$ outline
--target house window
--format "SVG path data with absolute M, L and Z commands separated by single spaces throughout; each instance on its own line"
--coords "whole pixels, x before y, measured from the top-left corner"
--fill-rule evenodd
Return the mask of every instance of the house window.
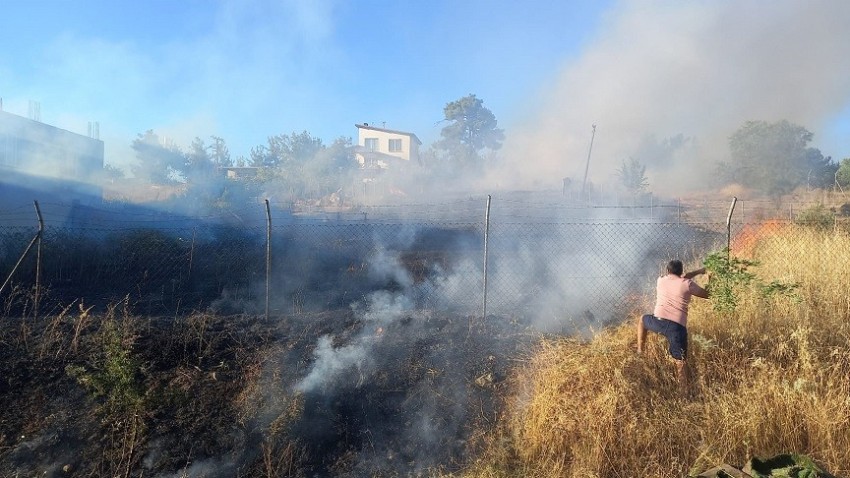
M 389 151 L 392 152 L 401 152 L 402 150 L 402 139 L 389 139 Z
M 365 148 L 369 151 L 378 151 L 379 147 L 378 138 L 366 138 L 364 144 Z

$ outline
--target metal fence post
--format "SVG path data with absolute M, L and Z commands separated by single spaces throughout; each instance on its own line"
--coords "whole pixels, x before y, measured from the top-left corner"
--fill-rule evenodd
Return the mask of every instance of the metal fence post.
M 40 210 L 36 201 L 34 201 L 39 221 L 39 228 L 36 234 L 30 242 L 23 253 L 2 285 L 0 285 L 0 294 L 9 283 L 20 265 L 29 253 L 36 241 L 40 239 L 43 231 L 43 219 L 42 221 Z
M 265 205 L 267 222 L 266 247 L 266 278 L 265 311 L 265 320 L 269 319 L 270 288 L 271 258 L 271 228 L 272 226 L 269 199 L 265 199 Z
M 37 319 L 39 312 L 40 286 L 42 252 L 42 244 L 44 225 L 43 219 L 38 202 L 34 200 L 34 205 L 38 219 L 39 226 L 37 235 L 38 239 L 37 243 L 35 289 L 34 296 L 34 318 Z
M 190 248 L 188 264 L 187 276 L 186 280 L 187 285 L 191 277 L 194 256 L 194 252 L 196 240 L 196 229 L 197 228 L 193 227 L 192 232 L 192 240 Z
M 488 270 L 488 252 L 489 230 L 491 195 L 487 195 L 487 199 L 485 215 L 484 232 L 484 251 L 483 274 L 483 295 L 482 314 L 482 318 L 486 318 L 487 300 L 487 292 L 488 278 L 487 274 Z

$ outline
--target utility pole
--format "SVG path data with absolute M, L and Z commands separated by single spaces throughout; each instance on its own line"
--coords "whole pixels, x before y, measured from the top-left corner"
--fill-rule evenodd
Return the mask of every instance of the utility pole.
M 582 188 L 582 199 L 584 199 L 586 190 L 586 185 L 588 172 L 592 149 L 593 141 L 595 136 L 596 124 L 592 124 L 592 135 L 587 159 L 586 166 Z

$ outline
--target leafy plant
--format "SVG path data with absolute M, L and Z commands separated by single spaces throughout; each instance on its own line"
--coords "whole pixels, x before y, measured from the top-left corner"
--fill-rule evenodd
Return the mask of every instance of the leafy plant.
M 813 227 L 817 229 L 830 229 L 834 227 L 835 221 L 835 213 L 821 203 L 819 203 L 803 210 L 795 216 L 794 222 L 799 225 Z
M 104 397 L 110 405 L 120 409 L 134 409 L 140 404 L 142 398 L 141 387 L 137 378 L 140 371 L 139 363 L 133 356 L 131 348 L 132 341 L 126 339 L 124 331 L 113 318 L 107 318 L 103 323 L 100 332 L 100 346 L 99 355 L 89 367 L 74 365 L 66 366 L 66 373 L 73 377 L 96 397 Z
M 705 268 L 710 274 L 709 286 L 712 305 L 715 311 L 723 313 L 733 313 L 737 307 L 739 300 L 739 291 L 756 279 L 756 275 L 747 269 L 759 264 L 755 261 L 737 258 L 730 255 L 727 248 L 723 250 L 711 253 L 707 256 L 703 264 Z
M 705 268 L 710 274 L 708 287 L 710 291 L 710 297 L 714 311 L 722 313 L 734 313 L 740 301 L 741 293 L 749 287 L 754 287 L 760 298 L 783 296 L 788 298 L 795 302 L 799 302 L 803 299 L 797 294 L 798 284 L 774 280 L 768 283 L 764 282 L 748 269 L 759 265 L 758 261 L 733 257 L 725 247 L 722 251 L 713 252 L 707 256 L 703 264 Z

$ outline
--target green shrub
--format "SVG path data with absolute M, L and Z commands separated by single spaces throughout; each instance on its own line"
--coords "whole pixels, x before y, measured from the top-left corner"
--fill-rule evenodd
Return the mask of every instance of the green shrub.
M 138 408 L 141 404 L 142 398 L 142 388 L 139 380 L 140 368 L 138 360 L 134 358 L 132 351 L 132 338 L 112 317 L 107 317 L 104 321 L 99 332 L 99 348 L 92 362 L 88 366 L 70 365 L 66 367 L 66 373 L 73 377 L 91 393 L 96 397 L 104 397 L 108 404 L 118 409 L 130 410 Z
M 729 314 L 735 312 L 740 300 L 741 294 L 753 288 L 760 298 L 783 296 L 797 302 L 802 300 L 797 291 L 800 285 L 776 280 L 765 283 L 748 269 L 760 265 L 757 261 L 738 258 L 730 255 L 728 249 L 709 254 L 706 258 L 703 265 L 710 274 L 708 286 L 712 307 L 716 312 Z
M 799 225 L 813 227 L 819 229 L 830 229 L 834 227 L 835 223 L 835 213 L 820 203 L 807 208 L 798 213 L 794 219 L 794 222 Z

